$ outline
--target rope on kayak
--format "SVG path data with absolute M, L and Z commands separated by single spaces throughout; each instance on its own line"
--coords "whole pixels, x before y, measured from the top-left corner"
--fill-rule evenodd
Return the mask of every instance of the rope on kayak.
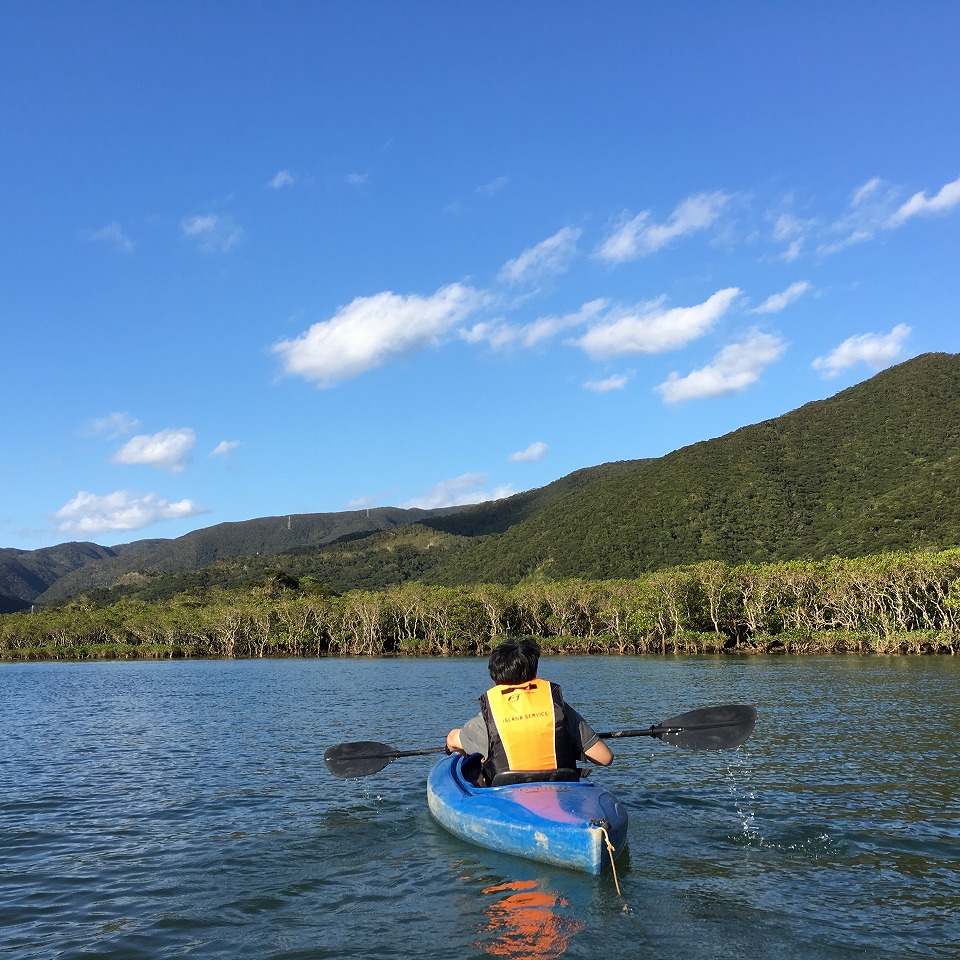
M 618 895 L 622 898 L 622 894 L 618 879 L 615 861 L 615 848 L 611 841 L 607 830 L 603 825 L 599 825 L 599 829 L 603 837 L 609 856 L 615 885 Z

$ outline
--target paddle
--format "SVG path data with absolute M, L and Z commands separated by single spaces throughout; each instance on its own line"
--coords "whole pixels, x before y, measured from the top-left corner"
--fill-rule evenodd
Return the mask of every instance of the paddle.
M 598 734 L 603 739 L 649 736 L 684 749 L 724 750 L 737 747 L 750 736 L 756 721 L 755 707 L 742 705 L 726 705 L 700 709 L 687 712 L 645 729 L 612 731 Z M 387 744 L 370 741 L 359 741 L 333 745 L 325 751 L 324 761 L 330 773 L 339 778 L 361 778 L 378 772 L 398 758 L 444 752 L 445 746 L 403 751 L 399 751 Z

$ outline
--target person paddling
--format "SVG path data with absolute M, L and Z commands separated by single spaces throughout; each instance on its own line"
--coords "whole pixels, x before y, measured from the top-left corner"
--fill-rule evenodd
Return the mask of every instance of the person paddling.
M 452 729 L 446 737 L 447 752 L 478 753 L 484 757 L 483 768 L 486 782 L 492 784 L 549 778 L 577 779 L 577 761 L 584 758 L 604 767 L 613 761 L 613 752 L 576 710 L 564 701 L 560 686 L 537 676 L 540 654 L 539 644 L 531 638 L 505 640 L 491 654 L 488 665 L 490 676 L 495 685 L 480 697 L 481 711 L 461 727 Z

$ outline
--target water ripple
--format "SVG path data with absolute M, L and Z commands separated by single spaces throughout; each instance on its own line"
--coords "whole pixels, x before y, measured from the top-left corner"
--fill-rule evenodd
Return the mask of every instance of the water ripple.
M 615 767 L 594 771 L 631 809 L 630 850 L 620 864 L 621 899 L 608 875 L 591 878 L 469 847 L 442 831 L 427 815 L 423 787 L 431 757 L 401 760 L 365 781 L 334 781 L 321 765 L 325 745 L 362 736 L 410 748 L 430 746 L 475 709 L 474 695 L 484 684 L 483 664 L 472 660 L 18 665 L 0 670 L 0 856 L 0 949 L 7 960 L 167 960 L 321 960 L 336 957 L 588 957 L 690 960 L 775 956 L 780 960 L 948 958 L 959 939 L 960 853 L 958 664 L 942 660 L 651 658 L 555 659 L 549 673 L 598 726 L 643 726 L 693 707 L 732 701 L 756 702 L 761 716 L 753 739 L 733 754 L 694 754 L 645 739 L 618 741 Z M 939 718 L 936 735 L 918 736 L 931 712 Z

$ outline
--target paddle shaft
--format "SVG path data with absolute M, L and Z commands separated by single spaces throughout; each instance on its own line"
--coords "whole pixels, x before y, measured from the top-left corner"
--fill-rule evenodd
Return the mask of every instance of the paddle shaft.
M 436 747 L 408 750 L 395 750 L 384 745 L 378 749 L 372 745 L 369 749 L 360 749 L 353 753 L 352 759 L 358 760 L 379 759 L 387 759 L 391 760 L 408 757 L 444 752 L 446 747 Z M 669 732 L 676 728 L 651 727 L 644 729 L 617 731 L 597 734 L 602 739 L 648 736 L 655 736 L 659 733 Z
M 392 759 L 436 753 L 444 752 L 446 748 L 443 746 L 435 747 L 404 751 L 390 751 L 389 754 L 380 753 L 370 754 L 371 757 L 379 757 L 387 755 Z
M 674 726 L 656 725 L 646 728 L 601 732 L 596 735 L 602 740 L 638 737 L 659 737 L 664 734 L 679 733 L 690 731 L 716 729 L 739 725 L 739 722 L 725 721 L 697 724 L 685 724 L 681 726 Z M 395 751 L 391 755 L 396 758 L 442 752 L 446 747 L 436 747 L 407 751 Z
M 679 733 L 687 731 L 716 729 L 739 725 L 728 721 L 701 724 L 685 724 L 681 726 L 672 726 L 656 725 L 646 728 L 603 732 L 596 735 L 603 740 L 611 739 L 648 736 L 655 737 L 670 733 Z

